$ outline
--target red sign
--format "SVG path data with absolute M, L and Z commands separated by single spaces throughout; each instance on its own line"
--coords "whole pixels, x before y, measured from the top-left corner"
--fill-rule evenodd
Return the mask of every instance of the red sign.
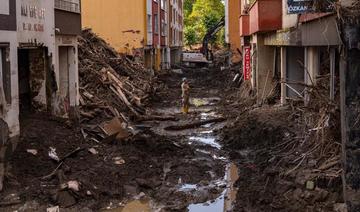
M 250 80 L 251 78 L 251 47 L 249 46 L 245 46 L 244 49 L 244 55 L 243 66 L 243 70 L 244 80 Z

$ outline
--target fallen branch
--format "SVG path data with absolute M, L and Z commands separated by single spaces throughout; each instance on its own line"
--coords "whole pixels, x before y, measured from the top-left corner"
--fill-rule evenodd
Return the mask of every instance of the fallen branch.
M 58 169 L 63 165 L 63 162 L 61 162 L 50 174 L 45 176 L 41 177 L 42 180 L 46 180 L 49 179 L 56 174 Z
M 60 161 L 62 162 L 66 159 L 79 152 L 85 149 L 83 148 L 77 147 L 79 148 L 77 148 L 74 150 L 65 155 Z
M 222 122 L 226 120 L 226 118 L 217 118 L 213 119 L 201 121 L 191 123 L 182 125 L 176 125 L 165 127 L 164 129 L 169 131 L 173 131 L 189 129 L 200 127 L 200 126 L 212 123 L 217 123 Z

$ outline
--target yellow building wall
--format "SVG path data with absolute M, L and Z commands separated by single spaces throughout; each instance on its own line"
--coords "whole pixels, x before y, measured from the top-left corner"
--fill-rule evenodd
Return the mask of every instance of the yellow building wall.
M 122 53 L 133 54 L 135 49 L 143 48 L 143 45 L 146 40 L 146 0 L 82 0 L 82 26 L 85 28 L 90 28 L 97 34 L 109 43 L 118 51 Z
M 237 62 L 241 60 L 241 57 L 237 50 L 237 47 L 240 51 L 241 50 L 240 31 L 239 21 L 239 17 L 241 13 L 241 0 L 228 0 L 229 6 L 229 41 L 231 49 L 233 53 L 233 59 L 232 57 L 233 62 Z

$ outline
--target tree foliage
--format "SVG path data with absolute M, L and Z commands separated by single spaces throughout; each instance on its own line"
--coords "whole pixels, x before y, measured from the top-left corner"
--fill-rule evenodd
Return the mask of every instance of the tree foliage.
M 225 14 L 225 9 L 222 0 L 184 0 L 184 14 L 185 18 L 184 20 L 185 28 L 184 32 L 185 36 L 185 41 L 187 45 L 191 45 L 201 43 L 204 36 L 208 30 L 218 23 Z M 213 43 L 222 44 L 224 39 L 224 32 L 220 32 L 211 42 Z

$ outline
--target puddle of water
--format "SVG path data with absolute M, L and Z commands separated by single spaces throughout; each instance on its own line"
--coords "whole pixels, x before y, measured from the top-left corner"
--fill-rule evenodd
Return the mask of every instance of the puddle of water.
M 213 97 L 215 98 L 191 98 L 190 101 L 191 104 L 197 107 L 207 106 L 211 106 L 214 105 L 220 101 L 220 98 Z
M 204 130 L 206 131 L 201 131 L 200 134 L 212 134 L 213 132 L 213 130 Z
M 179 189 L 179 191 L 188 191 L 197 189 L 197 185 L 195 184 L 183 184 Z
M 104 211 L 109 212 L 107 211 L 112 212 L 150 212 L 154 210 L 151 208 L 151 204 L 149 200 L 143 200 L 145 201 L 137 200 L 133 200 L 126 204 L 124 207 L 112 209 L 106 210 Z
M 189 138 L 189 140 L 194 141 L 196 141 L 213 147 L 219 149 L 221 149 L 221 145 L 214 140 L 217 140 L 213 137 L 205 137 L 197 136 L 193 136 Z
M 213 201 L 209 201 L 205 203 L 197 204 L 193 204 L 189 205 L 188 210 L 190 212 L 218 212 L 225 211 L 224 208 L 224 201 L 225 191 L 220 197 Z
M 236 197 L 237 191 L 234 187 L 234 185 L 238 178 L 238 170 L 236 165 L 232 163 L 228 165 L 227 169 L 224 180 L 225 179 L 227 183 L 227 188 L 217 199 L 204 203 L 196 204 L 192 204 L 188 206 L 188 211 L 191 212 L 225 212 L 229 211 L 233 209 L 232 204 L 235 201 Z

